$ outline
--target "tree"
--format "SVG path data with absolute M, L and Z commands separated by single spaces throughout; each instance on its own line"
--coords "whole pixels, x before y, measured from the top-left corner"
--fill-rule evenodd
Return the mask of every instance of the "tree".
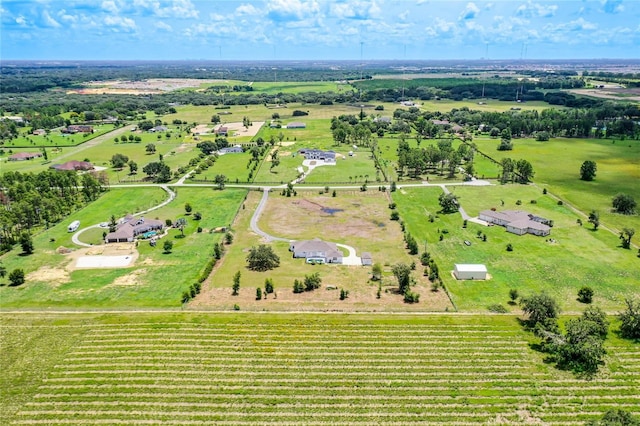
M 271 278 L 267 278 L 266 280 L 265 278 L 265 293 L 267 294 L 271 294 L 274 292 L 274 288 L 273 281 Z
M 640 301 L 635 301 L 629 298 L 625 299 L 626 308 L 623 312 L 619 313 L 618 317 L 621 323 L 620 328 L 620 333 L 622 337 L 630 339 L 640 339 Z
M 580 179 L 586 181 L 591 181 L 596 177 L 597 165 L 595 161 L 587 160 L 582 163 L 580 170 Z
M 296 293 L 302 293 L 304 290 L 304 285 L 300 280 L 296 279 L 294 281 L 293 288 L 293 292 Z
M 578 294 L 578 300 L 579 302 L 588 304 L 592 302 L 594 293 L 593 289 L 587 286 L 584 286 L 579 289 Z
M 399 263 L 392 266 L 392 272 L 396 279 L 398 283 L 399 288 L 399 292 L 402 294 L 406 293 L 410 289 L 411 281 L 411 269 L 409 265 L 403 263 Z
M 25 274 L 23 269 L 17 268 L 19 269 L 14 269 L 9 275 L 8 277 L 10 285 L 11 286 L 19 286 L 25 283 Z
M 153 162 L 148 164 L 143 168 L 143 172 L 153 179 L 153 181 L 157 183 L 161 183 L 168 182 L 171 178 L 171 171 L 169 167 L 165 164 L 161 162 Z
M 232 288 L 233 292 L 232 295 L 236 296 L 239 294 L 240 284 L 241 273 L 242 272 L 238 271 L 234 274 Z
M 517 179 L 518 182 L 524 184 L 528 183 L 533 178 L 535 174 L 532 165 L 527 160 L 521 159 L 516 162 L 515 166 Z
M 379 263 L 374 263 L 372 266 L 372 280 L 374 281 L 378 281 L 382 279 L 382 274 L 383 270 L 382 269 L 382 265 Z
M 184 237 L 184 228 L 186 227 L 187 223 L 186 219 L 184 218 L 180 218 L 176 220 L 175 225 L 181 232 L 181 237 Z
M 128 163 L 130 174 L 133 175 L 137 173 L 138 167 L 137 163 L 135 161 L 131 160 Z
M 221 174 L 219 174 L 215 176 L 214 180 L 217 185 L 217 187 L 219 190 L 223 190 L 225 186 L 226 178 L 226 176 Z
M 129 160 L 129 157 L 123 154 L 117 153 L 112 156 L 111 160 L 110 160 L 113 167 L 117 169 L 121 169 L 126 165 Z
M 261 288 L 259 287 L 257 287 L 256 290 L 256 300 L 260 300 L 262 299 L 262 295 L 263 293 Z
M 600 223 L 599 218 L 599 214 L 597 211 L 593 210 L 592 210 L 589 215 L 588 217 L 588 221 L 593 224 L 594 228 L 594 230 L 597 230 L 599 226 Z
M 0 278 L 4 278 L 7 274 L 7 271 L 5 266 L 0 262 Z
M 589 306 L 584 310 L 582 317 L 587 320 L 591 321 L 596 324 L 595 333 L 603 339 L 607 338 L 609 327 L 609 322 L 606 313 L 599 308 L 594 306 Z
M 451 193 L 446 193 L 442 192 L 439 197 L 439 203 L 442 208 L 442 213 L 454 213 L 458 211 L 458 200 L 457 196 Z
M 604 363 L 603 358 L 606 353 L 598 324 L 588 319 L 582 318 L 569 320 L 566 325 L 566 333 L 564 337 L 559 337 L 554 344 L 551 345 L 551 350 L 559 367 L 572 370 L 577 373 L 582 373 L 593 374 L 597 372 L 599 365 Z
M 23 232 L 20 236 L 19 242 L 21 246 L 23 253 L 23 254 L 28 255 L 32 254 L 34 251 L 34 246 L 33 241 L 31 235 L 27 232 Z
M 519 296 L 519 293 L 517 289 L 510 289 L 509 294 L 510 300 L 510 304 L 515 304 Z
M 151 143 L 150 143 L 146 145 L 145 150 L 147 154 L 153 154 L 156 152 L 156 148 L 155 144 Z
M 304 287 L 305 291 L 312 291 L 320 287 L 322 281 L 318 272 L 309 275 L 305 275 L 304 282 Z
M 593 420 L 586 423 L 586 426 L 640 426 L 640 420 L 627 411 L 620 409 L 611 409 L 606 412 L 600 420 Z
M 234 238 L 232 233 L 228 231 L 225 234 L 224 238 L 225 240 L 225 244 L 229 245 L 232 244 Z
M 252 247 L 246 259 L 248 263 L 248 269 L 256 271 L 264 271 L 273 269 L 279 266 L 280 262 L 279 256 L 274 252 L 272 247 L 267 245 L 262 244 L 257 247 Z
M 529 328 L 533 328 L 539 324 L 543 325 L 549 320 L 553 320 L 557 319 L 560 309 L 555 299 L 545 293 L 541 293 L 521 299 L 521 306 L 523 311 L 529 318 L 525 321 Z
M 117 228 L 117 223 L 116 219 L 114 215 L 111 215 L 111 217 L 108 225 L 109 229 L 109 232 L 115 232 Z
M 635 233 L 635 229 L 633 228 L 623 228 L 619 238 L 622 240 L 622 247 L 626 249 L 630 249 L 631 244 L 631 240 Z
M 637 205 L 637 203 L 634 198 L 626 194 L 620 193 L 613 197 L 612 202 L 613 207 L 616 212 L 628 215 L 633 214 Z
M 163 245 L 164 253 L 168 254 L 172 252 L 173 246 L 173 241 L 169 240 L 166 240 Z
M 185 206 L 184 206 L 186 214 L 190 214 L 192 211 L 192 205 L 191 207 L 190 203 L 185 203 Z

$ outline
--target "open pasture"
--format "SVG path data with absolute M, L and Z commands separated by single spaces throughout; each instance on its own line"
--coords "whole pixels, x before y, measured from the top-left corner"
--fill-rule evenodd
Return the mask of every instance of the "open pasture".
M 415 273 L 418 284 L 412 290 L 421 295 L 420 304 L 404 304 L 402 296 L 397 294 L 397 282 L 391 272 L 391 264 L 398 262 L 410 263 L 412 259 L 403 248 L 402 235 L 398 224 L 388 219 L 387 198 L 381 192 L 338 191 L 337 197 L 299 189 L 297 197 L 284 197 L 275 191 L 271 193 L 259 224 L 261 229 L 273 235 L 293 240 L 320 238 L 326 241 L 348 244 L 356 249 L 358 255 L 365 251 L 371 252 L 374 262 L 379 262 L 384 268 L 381 297 L 377 299 L 378 282 L 371 282 L 371 267 L 334 265 L 307 265 L 304 259 L 293 259 L 287 242 L 269 243 L 280 258 L 280 267 L 264 272 L 251 271 L 246 266 L 246 258 L 250 247 L 266 242 L 249 229 L 250 219 L 262 193 L 250 192 L 234 224 L 234 241 L 200 294 L 189 304 L 190 308 L 231 310 L 237 304 L 241 310 L 260 311 L 384 311 L 388 312 L 425 311 L 442 311 L 453 308 L 444 292 L 431 292 L 427 281 L 419 273 Z M 292 289 L 294 281 L 317 271 L 322 279 L 322 287 L 312 292 L 293 294 Z M 263 287 L 266 278 L 272 278 L 276 294 L 256 301 L 256 287 Z M 237 271 L 241 272 L 240 295 L 232 296 L 233 276 Z M 339 300 L 340 287 L 351 292 L 346 300 Z M 328 290 L 326 286 L 335 286 L 336 290 Z
M 628 216 L 611 213 L 611 200 L 617 193 L 625 193 L 634 197 L 640 203 L 640 142 L 632 140 L 553 138 L 547 142 L 539 142 L 532 139 L 514 139 L 514 151 L 496 151 L 499 140 L 484 137 L 473 139 L 479 149 L 499 161 L 505 157 L 527 159 L 533 166 L 535 173 L 534 182 L 570 203 L 588 215 L 593 208 L 600 213 L 602 223 L 617 228 L 632 227 L 640 231 L 640 215 Z M 595 180 L 590 182 L 580 180 L 580 165 L 587 160 L 595 161 L 598 169 Z
M 75 146 L 107 133 L 115 129 L 114 124 L 101 124 L 93 126 L 94 133 L 85 133 L 67 134 L 63 133 L 59 130 L 52 130 L 49 134 L 41 135 L 34 135 L 25 131 L 21 132 L 20 136 L 10 141 L 6 141 L 3 146 L 6 149 L 17 149 L 13 147 L 44 147 L 48 148 L 57 146 L 62 147 Z
M 19 287 L 0 286 L 0 295 L 3 308 L 42 308 L 149 307 L 176 307 L 180 305 L 180 296 L 198 277 L 211 257 L 213 245 L 221 238 L 221 234 L 212 234 L 208 232 L 216 227 L 229 225 L 246 194 L 245 190 L 214 191 L 210 189 L 194 188 L 180 188 L 176 200 L 164 207 L 149 213 L 147 217 L 161 220 L 185 217 L 187 222 L 182 239 L 179 229 L 173 229 L 153 248 L 144 240 L 133 250 L 140 256 L 129 268 L 115 269 L 74 269 L 75 259 L 85 251 L 100 252 L 105 245 L 95 246 L 89 249 L 74 248 L 66 228 L 71 221 L 80 219 L 82 227 L 108 221 L 111 214 L 119 217 L 145 209 L 164 201 L 168 195 L 158 188 L 132 188 L 128 189 L 113 189 L 91 205 L 70 217 L 64 222 L 34 237 L 35 253 L 29 256 L 20 256 L 14 251 L 4 255 L 2 261 L 9 271 L 19 267 L 24 269 L 27 276 L 27 282 Z M 189 215 L 185 215 L 184 203 L 191 203 L 194 212 L 202 212 L 202 220 L 196 221 Z M 175 243 L 172 253 L 164 254 L 162 246 L 166 237 Z M 75 249 L 71 254 L 60 254 L 57 249 L 61 246 Z M 95 242 L 106 229 L 102 229 L 99 236 L 95 234 L 87 235 L 87 242 Z M 203 227 L 203 232 L 197 233 L 198 226 Z M 128 255 L 129 251 L 120 254 Z
M 640 382 L 640 348 L 611 335 L 606 343 L 607 364 L 595 380 L 582 380 L 542 362 L 542 355 L 529 348 L 531 336 L 520 329 L 514 316 L 409 316 L 313 314 L 253 314 L 138 313 L 132 314 L 0 315 L 3 375 L 0 420 L 4 425 L 63 424 L 133 424 L 326 425 L 333 424 L 432 425 L 543 424 L 553 426 L 579 426 L 615 407 L 639 415 L 640 397 L 636 391 Z
M 469 215 L 476 216 L 482 210 L 492 208 L 522 210 L 553 220 L 554 224 L 548 237 L 525 235 L 519 236 L 508 232 L 501 226 L 485 226 L 469 222 L 465 229 L 460 214 L 439 214 L 438 196 L 442 191 L 438 188 L 405 188 L 394 193 L 393 198 L 397 203 L 401 218 L 406 223 L 407 229 L 417 240 L 422 252 L 424 248 L 436 259 L 443 278 L 458 308 L 465 311 L 482 311 L 492 304 L 502 304 L 507 307 L 509 289 L 516 288 L 522 296 L 543 290 L 560 300 L 563 311 L 572 312 L 582 310 L 585 306 L 576 300 L 578 290 L 586 284 L 595 290 L 594 303 L 612 312 L 622 309 L 624 297 L 639 294 L 640 275 L 635 251 L 620 249 L 618 237 L 605 230 L 592 231 L 588 225 L 580 227 L 576 222 L 577 214 L 565 206 L 558 206 L 553 198 L 544 195 L 534 186 L 508 185 L 485 187 L 449 187 L 459 198 L 459 202 Z M 487 266 L 491 279 L 486 281 L 456 281 L 450 273 L 456 263 L 481 263 Z M 487 242 L 478 237 L 478 232 L 486 234 Z M 505 250 L 508 243 L 513 245 L 512 253 Z M 429 220 L 429 215 L 438 216 L 432 224 Z M 465 240 L 471 242 L 470 246 L 464 245 Z M 444 229 L 443 240 L 438 239 Z M 519 199 L 523 205 L 516 204 Z

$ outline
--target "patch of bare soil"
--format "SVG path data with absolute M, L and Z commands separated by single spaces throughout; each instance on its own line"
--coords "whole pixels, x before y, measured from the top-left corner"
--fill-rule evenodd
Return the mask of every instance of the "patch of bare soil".
M 70 275 L 68 271 L 64 269 L 60 268 L 56 268 L 48 266 L 43 266 L 37 270 L 27 274 L 26 279 L 29 282 L 45 282 L 53 286 L 57 286 L 66 283 L 70 281 Z
M 256 135 L 265 122 L 261 121 L 259 122 L 254 122 L 247 128 L 244 127 L 242 122 L 235 122 L 225 123 L 220 125 L 228 128 L 232 136 L 245 136 L 252 137 Z
M 136 247 L 135 243 L 113 243 L 111 244 L 104 244 L 75 250 L 67 256 L 70 260 L 65 269 L 70 272 L 75 270 L 75 265 L 78 258 L 84 256 L 121 256 L 128 255 L 132 257 L 129 267 L 133 266 L 140 255 Z
M 214 130 L 205 124 L 200 124 L 195 127 L 191 128 L 191 133 L 196 134 L 201 134 L 210 133 Z
M 147 270 L 143 268 L 143 269 L 136 270 L 129 274 L 117 278 L 108 286 L 135 286 L 143 284 L 141 280 L 144 275 L 146 274 Z

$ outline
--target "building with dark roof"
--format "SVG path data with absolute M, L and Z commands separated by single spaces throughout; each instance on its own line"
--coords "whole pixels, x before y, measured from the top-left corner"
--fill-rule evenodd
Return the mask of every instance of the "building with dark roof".
M 293 253 L 293 258 L 303 258 L 307 259 L 307 262 L 330 263 L 342 263 L 343 254 L 337 247 L 336 243 L 326 242 L 316 238 L 312 240 L 304 240 L 292 242 L 291 241 L 289 250 Z
M 137 236 L 153 231 L 159 231 L 163 229 L 164 225 L 160 220 L 146 219 L 144 217 L 136 218 L 129 215 L 124 220 L 124 221 L 117 225 L 116 230 L 107 234 L 105 238 L 105 243 L 128 242 L 133 242 Z
M 336 162 L 336 152 L 329 150 L 330 151 L 325 151 L 318 149 L 308 149 L 300 149 L 298 152 L 305 157 L 306 160 L 321 160 L 327 162 Z

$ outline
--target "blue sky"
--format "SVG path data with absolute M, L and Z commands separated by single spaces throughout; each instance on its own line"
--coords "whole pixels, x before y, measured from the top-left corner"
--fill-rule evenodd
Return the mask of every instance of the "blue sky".
M 640 58 L 640 0 L 533 0 L 515 1 L 371 0 L 274 0 L 252 1 L 156 0 L 1 0 L 1 59 L 122 60 L 153 60 L 218 59 L 230 60 L 349 59 L 378 59 L 521 59 Z

